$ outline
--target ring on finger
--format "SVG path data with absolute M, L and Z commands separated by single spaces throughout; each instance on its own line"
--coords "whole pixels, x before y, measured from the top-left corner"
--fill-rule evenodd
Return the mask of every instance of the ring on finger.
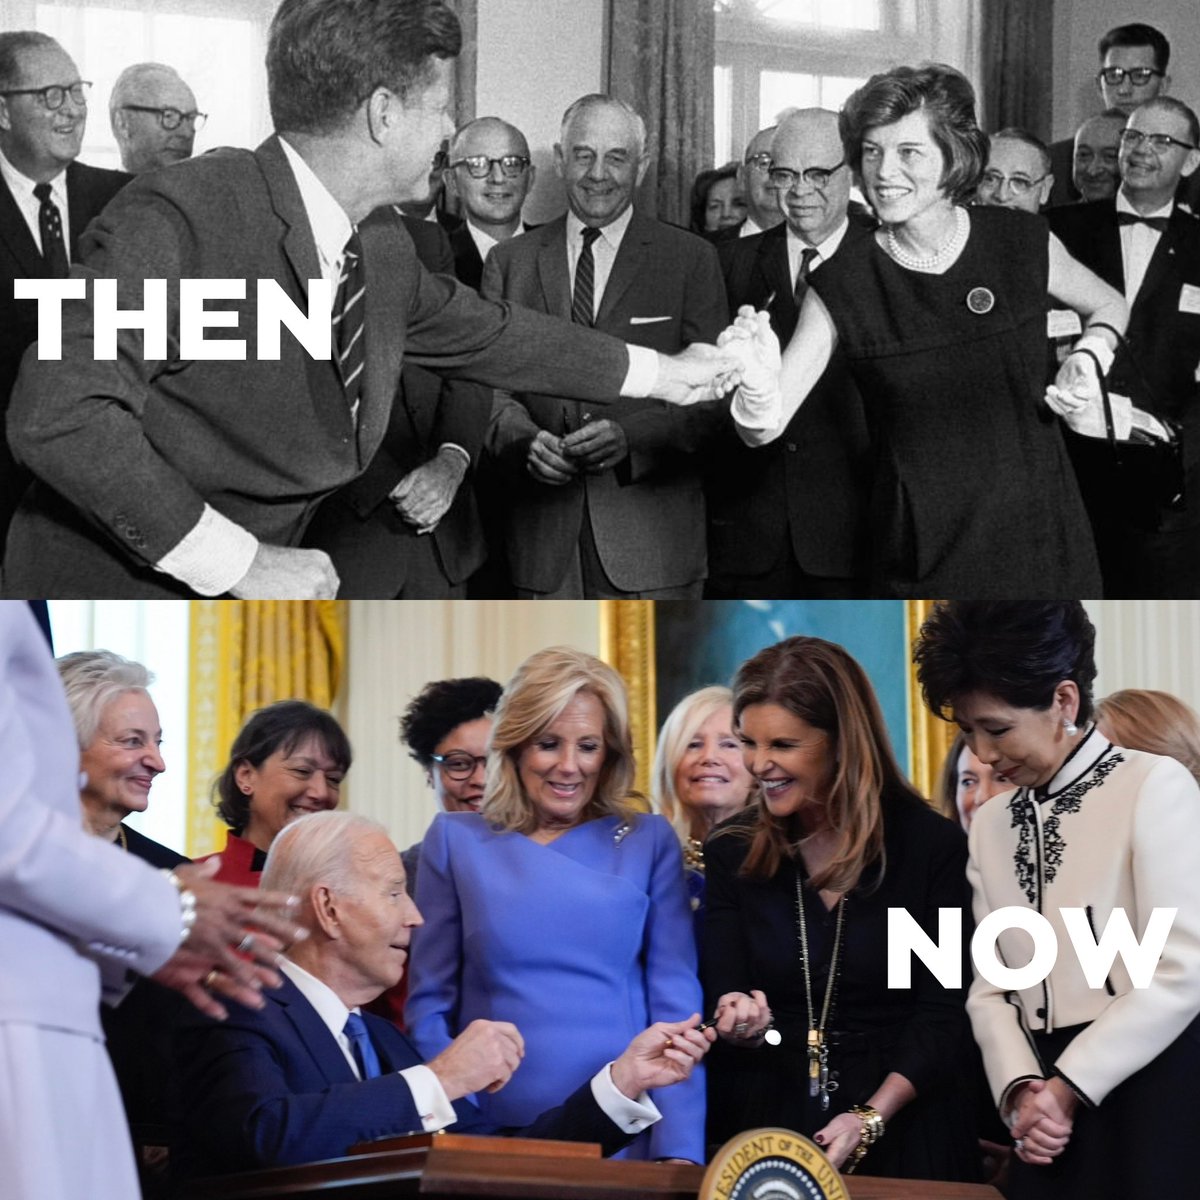
M 748 1028 L 748 1022 L 739 1022 L 734 1025 L 734 1033 L 740 1036 L 745 1034 Z
M 240 954 L 248 954 L 252 949 L 255 943 L 255 938 L 253 933 L 247 932 L 236 948 L 236 952 Z
M 1017 1138 L 1014 1142 L 1014 1146 L 1017 1151 L 1024 1151 L 1024 1138 Z
M 207 974 L 202 982 L 203 987 L 211 990 L 220 975 L 220 971 L 216 968 L 212 968 Z

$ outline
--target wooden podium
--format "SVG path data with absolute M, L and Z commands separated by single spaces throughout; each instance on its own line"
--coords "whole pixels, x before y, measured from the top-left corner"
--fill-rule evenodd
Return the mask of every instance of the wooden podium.
M 315 1197 L 332 1200 L 393 1200 L 413 1196 L 467 1200 L 495 1198 L 530 1200 L 696 1200 L 705 1169 L 691 1165 L 601 1159 L 597 1145 L 435 1133 L 356 1146 L 349 1156 L 295 1167 L 275 1168 L 192 1181 L 177 1193 L 178 1200 L 286 1200 Z M 852 1200 L 1001 1200 L 995 1188 L 977 1185 L 849 1177 Z

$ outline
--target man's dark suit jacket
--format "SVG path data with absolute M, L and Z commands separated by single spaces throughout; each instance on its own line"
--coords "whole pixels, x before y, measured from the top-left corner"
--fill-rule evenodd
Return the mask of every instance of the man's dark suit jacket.
M 432 458 L 443 443 L 454 443 L 467 451 L 473 467 L 478 461 L 491 411 L 491 390 L 477 384 L 445 381 L 428 369 L 405 364 L 383 442 L 365 473 L 323 502 L 304 536 L 304 544 L 328 552 L 340 577 L 340 598 L 394 598 L 404 591 L 406 598 L 449 598 L 484 561 L 485 551 L 470 469 L 460 485 L 451 506 L 431 534 L 422 536 L 398 514 L 388 494 L 412 470 Z M 400 222 L 411 238 L 422 266 L 435 273 L 454 274 L 454 259 L 441 224 L 398 215 L 389 206 L 370 216 L 369 221 Z M 423 580 L 410 581 L 409 569 L 418 537 L 432 540 L 432 558 Z
M 1169 535 L 1200 527 L 1200 385 L 1195 377 L 1200 363 L 1200 314 L 1194 311 L 1200 298 L 1200 219 L 1175 205 L 1167 230 L 1162 234 L 1131 309 L 1126 337 L 1128 350 L 1118 351 L 1107 382 L 1112 393 L 1130 396 L 1139 408 L 1177 420 L 1183 427 L 1185 503 L 1181 511 L 1164 511 L 1160 516 L 1162 533 Z M 1118 290 L 1124 292 L 1124 271 L 1115 199 L 1054 209 L 1047 214 L 1052 229 L 1073 256 Z M 1081 478 L 1080 483 L 1094 523 L 1112 489 L 1105 480 Z M 1137 594 L 1138 580 L 1123 579 L 1116 595 Z M 1105 529 L 1097 526 L 1097 541 L 1105 567 Z M 1108 593 L 1111 580 L 1106 566 L 1105 587 Z M 1199 545 L 1193 556 L 1200 562 Z M 1124 531 L 1114 536 L 1125 541 Z M 1102 516 L 1101 526 L 1111 525 Z
M 228 1020 L 219 1023 L 192 1012 L 181 1022 L 176 1039 L 178 1078 L 176 1121 L 178 1142 L 172 1161 L 183 1176 L 199 1176 L 310 1162 L 343 1155 L 355 1143 L 422 1131 L 422 1124 L 406 1080 L 397 1072 L 424 1062 L 414 1045 L 390 1022 L 365 1012 L 363 1016 L 384 1072 L 374 1080 L 357 1080 L 336 1040 L 299 988 L 285 977 L 282 988 L 266 992 L 266 1008 L 257 1012 L 232 1004 Z M 598 1142 L 609 1155 L 632 1140 L 605 1115 L 593 1097 L 588 1080 L 558 1108 L 547 1110 L 525 1129 L 501 1130 L 484 1122 L 477 1108 L 467 1100 L 455 1101 L 456 1132 L 518 1134 L 527 1137 Z
M 511 388 L 531 385 L 601 403 L 617 396 L 628 369 L 628 351 L 618 341 L 522 310 L 487 303 L 451 278 L 422 270 L 410 239 L 384 223 L 364 227 L 366 367 L 357 424 L 353 423 L 334 361 L 312 359 L 297 340 L 284 331 L 277 362 L 258 359 L 255 332 L 258 313 L 256 280 L 275 280 L 292 303 L 306 311 L 307 281 L 321 276 L 315 243 L 292 171 L 276 136 L 257 149 L 215 152 L 139 177 L 123 191 L 81 242 L 82 277 L 116 277 L 121 308 L 141 307 L 144 278 L 168 279 L 168 360 L 146 362 L 140 331 L 121 331 L 116 362 L 93 361 L 91 301 L 64 304 L 62 362 L 27 360 L 12 401 L 8 433 L 15 451 L 39 478 L 14 520 L 5 566 L 5 588 L 10 594 L 43 596 L 171 596 L 191 593 L 151 567 L 193 530 L 206 503 L 268 544 L 297 545 L 320 500 L 367 469 L 386 433 L 403 359 L 455 377 Z M 239 329 L 210 331 L 210 336 L 246 340 L 245 361 L 182 359 L 178 347 L 179 306 L 177 282 L 181 277 L 248 280 L 246 300 L 209 303 L 238 313 Z
M 450 233 L 450 243 L 454 259 L 454 273 L 459 280 L 476 290 L 480 289 L 483 271 L 483 261 L 465 220 L 457 228 Z
M 8 187 L 0 180 L 0 430 L 7 412 L 9 399 L 25 350 L 37 337 L 37 309 L 35 300 L 14 300 L 13 281 L 20 278 L 45 278 L 47 274 L 41 251 Z M 106 170 L 74 162 L 67 167 L 66 180 L 70 240 L 69 255 L 73 263 L 77 258 L 80 239 L 85 228 L 132 176 L 121 171 Z M 0 437 L 0 549 L 10 520 L 29 481 L 28 473 L 17 468 L 5 438 Z
M 807 576 L 849 579 L 863 574 L 869 482 L 869 441 L 862 399 L 840 352 L 835 352 L 830 364 L 781 437 L 764 447 L 747 448 L 732 428 L 713 457 L 708 481 L 710 578 L 728 575 L 743 577 L 767 573 L 790 551 Z M 722 242 L 718 247 L 732 318 L 742 304 L 766 309 L 782 347 L 788 344 L 798 320 L 788 258 L 786 222 L 760 235 Z M 851 216 L 845 240 L 869 236 L 873 223 L 864 217 Z M 829 269 L 836 269 L 836 253 Z
M 589 519 L 598 555 L 609 580 L 620 590 L 639 592 L 687 585 L 705 577 L 704 505 L 698 452 L 715 430 L 716 405 L 673 409 L 656 401 L 622 400 L 602 413 L 592 413 L 584 403 L 526 389 L 511 403 L 498 405 L 487 446 L 513 483 L 506 546 L 514 586 L 536 592 L 552 592 L 561 586 L 578 546 L 585 517 Z M 727 323 L 724 291 L 714 249 L 693 234 L 634 212 L 623 238 L 597 312 L 595 328 L 664 353 L 673 353 L 693 342 L 712 343 Z M 564 216 L 495 247 L 484 268 L 483 294 L 569 319 L 571 299 Z M 529 445 L 540 428 L 562 435 L 579 428 L 593 417 L 609 417 L 621 425 L 629 446 L 628 458 L 615 468 L 553 487 L 531 479 L 526 469 Z

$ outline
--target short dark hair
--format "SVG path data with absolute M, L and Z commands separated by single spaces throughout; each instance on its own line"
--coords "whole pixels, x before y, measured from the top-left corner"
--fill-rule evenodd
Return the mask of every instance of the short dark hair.
M 264 707 L 249 717 L 233 742 L 228 763 L 214 786 L 216 812 L 236 836 L 241 834 L 249 820 L 250 800 L 237 786 L 236 771 L 243 762 L 257 768 L 278 750 L 288 754 L 309 737 L 316 738 L 341 772 L 347 772 L 352 762 L 352 750 L 347 736 L 336 718 L 327 711 L 303 700 L 285 700 Z
M 1200 123 L 1194 110 L 1184 102 L 1174 97 L 1160 95 L 1144 102 L 1139 105 L 1139 109 L 1151 110 L 1158 109 L 1173 113 L 1184 119 L 1188 126 L 1190 140 L 1193 146 L 1200 144 Z
M 738 175 L 738 164 L 734 162 L 702 171 L 696 176 L 691 190 L 690 205 L 691 228 L 693 232 L 703 233 L 706 225 L 706 210 L 709 191 L 717 183 L 726 179 L 736 179 Z
M 0 32 L 0 88 L 9 88 L 19 82 L 19 56 L 23 50 L 49 45 L 57 46 L 58 42 L 52 37 L 39 31 L 20 30 L 18 31 Z
M 1170 57 L 1170 44 L 1165 35 L 1152 26 L 1142 23 L 1130 23 L 1111 28 L 1099 41 L 1099 59 L 1101 66 L 1109 50 L 1115 47 L 1127 47 L 1150 46 L 1154 53 L 1156 69 L 1166 72 Z
M 490 715 L 495 709 L 503 690 L 501 684 L 489 677 L 468 677 L 434 681 L 427 684 L 409 704 L 400 720 L 400 739 L 409 748 L 414 759 L 423 767 L 430 768 L 437 745 L 454 729 L 460 725 Z
M 1044 710 L 1050 708 L 1057 685 L 1067 679 L 1077 684 L 1080 698 L 1077 722 L 1089 721 L 1093 709 L 1092 692 L 1096 671 L 1094 656 L 1095 630 L 1081 601 L 1001 601 L 963 600 L 938 603 L 921 628 L 912 653 L 926 706 L 937 716 L 949 721 L 956 702 L 976 692 L 992 695 L 1011 707 Z
M 976 121 L 974 88 L 962 73 L 944 64 L 930 63 L 917 67 L 901 66 L 873 76 L 847 100 L 839 116 L 839 128 L 848 162 L 856 173 L 861 170 L 863 137 L 868 129 L 889 125 L 918 110 L 928 114 L 931 137 L 942 153 L 945 166 L 941 186 L 956 204 L 972 196 L 987 160 L 988 140 Z
M 1049 173 L 1052 167 L 1052 160 L 1046 143 L 1035 134 L 1030 131 L 1020 127 L 1010 126 L 990 135 L 989 142 L 989 159 L 990 157 L 990 144 L 998 140 L 1011 140 L 1018 141 L 1029 146 L 1038 152 L 1042 166 L 1043 173 Z
M 461 51 L 462 37 L 459 19 L 443 0 L 283 0 L 272 19 L 266 62 L 271 116 L 276 131 L 327 133 L 344 125 L 375 88 L 386 85 L 403 98 L 410 88 L 427 79 L 432 58 L 453 58 Z

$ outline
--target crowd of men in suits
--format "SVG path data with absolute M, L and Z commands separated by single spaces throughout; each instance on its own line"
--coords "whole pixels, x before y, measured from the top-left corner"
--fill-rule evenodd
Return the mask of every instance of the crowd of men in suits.
M 542 386 L 541 369 L 558 343 L 541 339 L 510 382 L 467 362 L 494 333 L 486 320 L 467 338 L 441 327 L 431 348 L 420 343 L 425 324 L 410 307 L 431 290 L 381 278 L 382 256 L 367 274 L 363 408 L 347 414 L 336 374 L 320 379 L 297 361 L 294 376 L 216 364 L 198 393 L 183 372 L 142 363 L 137 387 L 95 378 L 92 363 L 59 371 L 27 368 L 12 405 L 0 492 L 0 528 L 21 508 L 8 542 L 2 581 L 8 595 L 333 594 L 360 597 L 677 598 L 840 597 L 864 594 L 872 458 L 864 403 L 837 355 L 783 437 L 755 450 L 741 443 L 722 400 L 678 408 L 651 397 L 647 381 L 615 403 L 619 362 L 605 390 L 587 362 L 572 363 L 571 388 Z M 782 345 L 791 337 L 810 273 L 875 226 L 871 212 L 853 200 L 834 112 L 793 110 L 751 139 L 738 170 L 747 220 L 706 240 L 640 211 L 637 195 L 650 163 L 643 118 L 617 98 L 589 94 L 567 108 L 554 154 L 569 210 L 554 222 L 529 228 L 521 213 L 536 174 L 524 133 L 499 117 L 476 118 L 454 132 L 425 180 L 425 169 L 349 223 L 394 248 L 401 230 L 420 263 L 488 299 L 536 311 L 665 355 L 713 342 L 742 304 L 766 310 Z M 1140 23 L 1111 30 L 1100 43 L 1097 113 L 1052 147 L 1022 129 L 997 132 L 975 202 L 1048 213 L 1052 228 L 1077 258 L 1126 294 L 1134 315 L 1111 385 L 1142 409 L 1182 425 L 1187 487 L 1168 509 L 1135 515 L 1114 506 L 1112 489 L 1080 467 L 1110 595 L 1200 595 L 1200 432 L 1188 433 L 1199 405 L 1200 223 L 1193 210 L 1200 164 L 1195 114 L 1167 95 L 1169 46 L 1160 32 Z M 139 202 L 123 194 L 81 249 L 80 234 L 130 177 L 76 163 L 87 107 L 76 67 L 60 45 L 40 35 L 0 34 L 0 269 L 13 278 L 64 273 L 79 258 L 91 274 L 122 274 L 129 285 L 150 273 L 145 246 L 125 245 L 113 211 L 143 220 Z M 383 115 L 331 148 L 308 133 L 310 113 L 280 105 L 273 82 L 272 113 L 280 135 L 256 152 L 265 176 L 264 207 L 295 231 L 303 211 L 312 236 L 258 262 L 259 275 L 344 280 L 338 220 L 323 229 L 304 163 L 355 164 Z M 170 68 L 144 63 L 123 73 L 112 95 L 113 129 L 130 173 L 187 159 L 200 114 L 190 89 Z M 7 407 L 23 352 L 34 338 L 33 305 L 0 295 L 0 396 Z M 161 255 L 181 274 L 218 274 L 221 215 L 209 206 L 214 228 L 192 242 L 164 236 Z M 228 399 L 281 392 L 281 377 L 301 384 L 271 413 L 212 413 Z M 191 219 L 188 201 L 171 190 L 172 165 L 148 202 L 164 223 Z M 408 331 L 388 347 L 387 371 L 374 359 L 388 311 L 407 311 Z M 138 514 L 127 499 L 128 472 L 159 501 L 159 513 Z M 206 191 L 229 158 L 178 184 Z M 66 402 L 83 388 L 91 417 L 79 422 Z M 92 466 L 102 456 L 115 462 L 108 482 Z M 46 205 L 60 212 L 57 249 Z M 48 182 L 52 193 L 40 202 L 29 185 Z

